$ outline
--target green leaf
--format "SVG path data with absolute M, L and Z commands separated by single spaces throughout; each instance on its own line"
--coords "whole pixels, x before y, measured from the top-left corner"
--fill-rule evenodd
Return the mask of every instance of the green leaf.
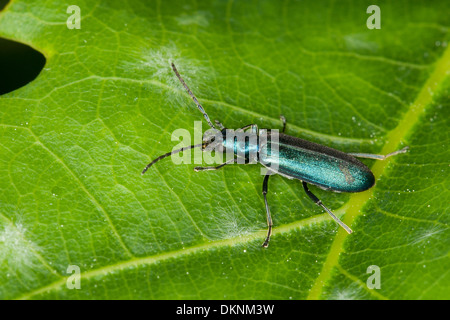
M 448 1 L 380 1 L 381 29 L 369 30 L 366 25 L 368 5 L 357 1 L 261 2 L 229 1 L 76 1 L 81 10 L 81 29 L 67 29 L 67 2 L 56 0 L 48 2 L 14 0 L 0 15 L 0 36 L 24 43 L 43 53 L 47 60 L 43 71 L 33 82 L 0 98 L 0 299 L 13 299 L 446 299 L 450 299 L 449 254 L 449 121 L 450 65 Z M 384 161 L 362 160 L 372 168 L 378 183 L 368 191 L 356 194 L 339 194 L 310 187 L 313 192 L 355 231 L 349 235 L 307 197 L 298 181 L 276 176 L 270 179 L 268 198 L 274 222 L 273 236 L 268 249 L 260 248 L 267 231 L 259 165 L 233 165 L 214 172 L 193 172 L 194 164 L 175 165 L 169 158 L 157 164 L 143 176 L 139 173 L 149 161 L 171 150 L 179 142 L 171 140 L 172 131 L 182 128 L 194 133 L 194 122 L 203 119 L 169 67 L 173 60 L 177 68 L 210 115 L 232 129 L 256 122 L 260 128 L 281 128 L 280 113 L 288 119 L 287 133 L 345 151 L 387 154 L 408 144 L 410 151 Z M 369 289 L 369 266 L 379 266 L 381 289 Z M 69 265 L 81 268 L 80 289 L 69 289 L 74 280 Z

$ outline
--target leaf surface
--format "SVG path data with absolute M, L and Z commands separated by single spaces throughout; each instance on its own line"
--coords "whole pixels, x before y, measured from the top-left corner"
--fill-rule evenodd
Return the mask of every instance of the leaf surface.
M 369 30 L 366 25 L 368 5 L 351 1 L 278 2 L 260 1 L 253 3 L 226 1 L 77 1 L 81 11 L 81 29 L 67 29 L 67 3 L 57 0 L 49 2 L 16 0 L 0 13 L 0 36 L 27 44 L 46 55 L 46 66 L 35 81 L 0 98 L 0 299 L 431 299 L 450 299 L 449 254 L 449 127 L 450 59 L 448 19 L 449 1 L 381 2 L 382 25 L 380 30 Z M 386 154 L 408 145 L 411 151 L 384 161 L 362 160 L 374 170 L 377 186 L 360 194 L 339 194 L 310 187 L 313 192 L 355 231 L 350 236 L 304 194 L 300 182 L 276 176 L 270 179 L 268 198 L 274 222 L 274 233 L 268 249 L 261 248 L 266 228 L 260 166 L 230 166 L 214 172 L 193 172 L 194 163 L 178 165 L 166 159 L 141 176 L 142 167 L 180 142 L 170 140 L 175 129 L 194 131 L 194 122 L 203 119 L 169 68 L 172 60 L 211 117 L 234 129 L 254 122 L 261 128 L 281 128 L 280 113 L 288 119 L 287 133 L 345 151 Z M 379 266 L 381 289 L 368 288 L 369 266 Z M 81 289 L 70 289 L 73 278 L 67 267 L 75 265 L 81 269 Z

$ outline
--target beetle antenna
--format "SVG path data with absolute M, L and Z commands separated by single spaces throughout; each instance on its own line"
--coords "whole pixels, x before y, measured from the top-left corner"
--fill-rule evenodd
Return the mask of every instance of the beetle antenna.
M 153 164 L 167 157 L 180 152 L 191 149 L 201 147 L 205 144 L 203 143 L 201 144 L 193 145 L 181 148 L 167 153 L 162 155 L 155 159 L 147 165 L 144 169 L 141 174 L 143 175 Z
M 184 80 L 183 80 L 174 64 L 175 63 L 171 63 L 172 68 L 179 80 L 182 84 L 188 93 L 196 104 L 198 108 L 203 115 L 207 122 L 211 128 L 216 129 L 216 128 L 211 121 L 208 115 L 198 100 L 186 84 Z

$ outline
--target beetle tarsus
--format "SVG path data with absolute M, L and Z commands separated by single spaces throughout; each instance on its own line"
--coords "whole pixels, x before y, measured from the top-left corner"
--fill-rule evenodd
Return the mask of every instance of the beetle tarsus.
M 269 244 L 270 239 L 272 232 L 272 225 L 269 226 L 269 227 L 267 236 L 262 246 L 262 247 L 267 248 Z

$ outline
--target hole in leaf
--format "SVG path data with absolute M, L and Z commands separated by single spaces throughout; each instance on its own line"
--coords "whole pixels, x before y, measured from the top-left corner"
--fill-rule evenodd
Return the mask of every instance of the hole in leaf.
M 9 2 L 9 0 L 0 0 L 0 11 L 4 9 L 4 8 Z
M 13 91 L 25 85 L 35 79 L 44 67 L 46 61 L 44 56 L 39 52 L 26 45 L 6 39 L 0 38 L 0 95 Z

